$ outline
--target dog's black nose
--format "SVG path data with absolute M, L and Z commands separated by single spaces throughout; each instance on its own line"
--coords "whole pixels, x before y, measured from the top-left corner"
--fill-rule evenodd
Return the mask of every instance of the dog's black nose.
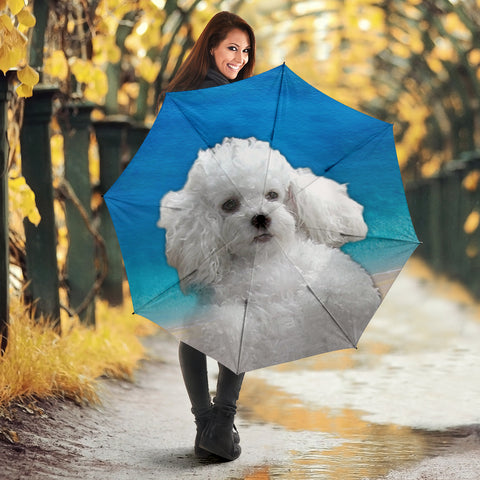
M 253 216 L 251 220 L 251 223 L 255 228 L 260 229 L 266 229 L 270 225 L 271 221 L 270 217 L 267 216 L 262 214 L 258 214 L 258 215 Z

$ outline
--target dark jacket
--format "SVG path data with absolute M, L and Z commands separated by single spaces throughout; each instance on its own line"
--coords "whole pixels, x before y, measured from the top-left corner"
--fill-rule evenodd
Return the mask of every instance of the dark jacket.
M 216 70 L 212 68 L 210 68 L 207 73 L 206 77 L 202 83 L 199 87 L 199 89 L 209 88 L 217 86 L 229 84 L 230 82 L 226 77 Z

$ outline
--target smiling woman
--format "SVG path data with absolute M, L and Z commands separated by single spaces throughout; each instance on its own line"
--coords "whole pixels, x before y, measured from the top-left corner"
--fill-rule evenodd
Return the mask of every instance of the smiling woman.
M 230 80 L 235 80 L 241 70 L 249 60 L 250 46 L 250 41 L 248 36 L 243 30 L 235 29 L 228 33 L 225 39 L 221 42 L 216 47 L 212 48 L 210 52 L 214 59 L 216 67 L 220 73 Z
M 179 352 L 180 364 L 185 384 L 191 403 L 197 429 L 194 447 L 194 451 L 197 457 L 231 460 L 238 458 L 241 452 L 239 435 L 233 422 L 244 374 L 236 374 L 225 366 L 219 363 L 219 370 L 216 393 L 212 403 L 208 380 L 206 355 L 187 343 L 180 342 Z M 189 55 L 167 88 L 166 92 L 182 91 L 215 87 L 247 78 L 252 75 L 255 62 L 255 37 L 252 29 L 241 17 L 229 12 L 220 12 L 210 20 L 193 47 Z M 221 199 L 220 208 L 224 215 L 233 216 L 241 207 L 240 199 L 231 195 Z M 259 236 L 258 242 L 266 242 L 269 238 Z
M 178 71 L 165 90 L 164 92 L 183 91 L 210 87 L 244 79 L 252 76 L 255 63 L 255 36 L 251 27 L 238 15 L 228 12 L 220 12 L 211 18 L 193 47 L 190 53 Z

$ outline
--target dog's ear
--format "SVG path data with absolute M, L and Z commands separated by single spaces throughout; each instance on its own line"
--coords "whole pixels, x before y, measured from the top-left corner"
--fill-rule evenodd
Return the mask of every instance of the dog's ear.
M 363 218 L 363 206 L 349 197 L 346 186 L 324 177 L 317 177 L 308 169 L 296 169 L 290 182 L 288 206 L 297 218 L 297 227 L 305 232 L 309 237 L 318 242 L 334 247 L 338 247 L 348 242 L 357 241 L 365 238 L 368 228 Z
M 219 229 L 219 218 L 215 218 L 215 214 L 204 205 L 201 199 L 186 190 L 182 190 L 178 192 L 170 192 L 163 197 L 160 207 L 160 218 L 157 224 L 160 228 L 166 228 L 166 255 L 169 265 L 177 269 L 182 290 L 186 291 L 191 287 L 204 287 L 212 283 L 216 280 L 221 268 L 221 260 L 224 254 L 220 240 Z

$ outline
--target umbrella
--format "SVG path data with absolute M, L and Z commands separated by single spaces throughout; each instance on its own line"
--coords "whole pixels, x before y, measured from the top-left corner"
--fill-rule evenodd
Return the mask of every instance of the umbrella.
M 121 248 L 135 312 L 155 322 L 237 373 L 339 349 L 356 348 L 359 338 L 404 264 L 419 243 L 411 222 L 396 155 L 392 125 L 341 104 L 305 82 L 284 64 L 247 80 L 214 88 L 168 94 L 151 130 L 132 161 L 105 196 Z

